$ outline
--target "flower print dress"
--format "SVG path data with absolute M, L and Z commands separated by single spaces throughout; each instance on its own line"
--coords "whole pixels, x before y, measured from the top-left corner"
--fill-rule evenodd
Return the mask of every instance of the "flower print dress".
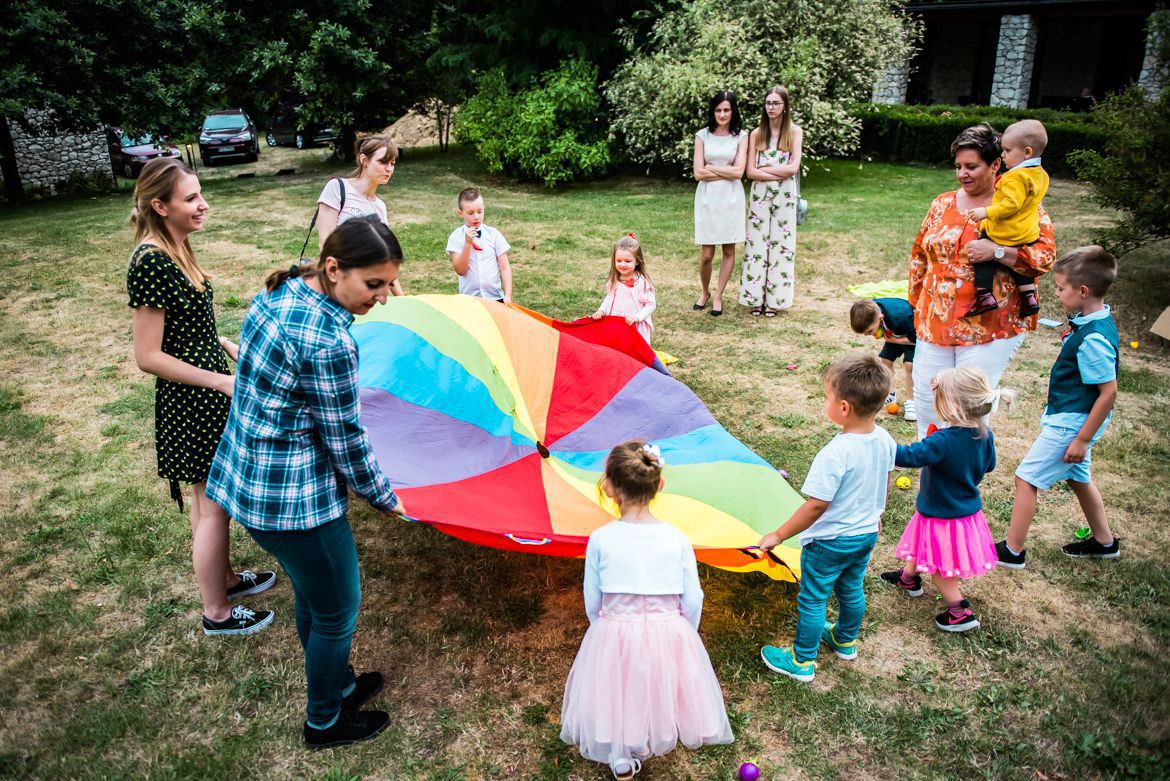
M 792 307 L 794 292 L 794 263 L 796 247 L 796 222 L 797 200 L 795 177 L 791 177 L 780 181 L 753 181 L 750 192 L 746 239 L 740 288 L 739 303 L 753 308 L 784 309 Z M 787 164 L 791 155 L 790 151 L 772 148 L 757 153 L 758 166 Z

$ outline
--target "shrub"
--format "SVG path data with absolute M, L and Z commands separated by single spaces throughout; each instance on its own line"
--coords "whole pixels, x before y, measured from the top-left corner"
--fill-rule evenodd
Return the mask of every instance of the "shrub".
M 1152 28 L 1161 30 L 1158 39 L 1161 43 L 1156 66 L 1160 71 L 1163 86 L 1158 94 L 1149 97 L 1142 88 L 1135 86 L 1106 100 L 1094 107 L 1093 116 L 1104 136 L 1100 143 L 1075 153 L 1072 161 L 1080 176 L 1093 184 L 1093 200 L 1105 206 L 1120 210 L 1124 215 L 1120 224 L 1097 235 L 1097 241 L 1119 255 L 1148 244 L 1170 238 L 1170 11 L 1159 11 L 1152 15 L 1149 23 Z
M 456 120 L 456 135 L 459 140 L 476 145 L 478 156 L 490 171 L 540 181 L 549 186 L 605 174 L 612 161 L 612 150 L 603 116 L 597 84 L 598 71 L 596 65 L 577 59 L 568 61 L 556 70 L 545 74 L 538 84 L 512 92 L 502 67 L 490 71 L 480 80 L 478 93 L 462 107 Z
M 886 0 L 792 0 L 695 0 L 656 20 L 646 45 L 620 66 L 604 90 L 611 109 L 611 124 L 630 158 L 643 164 L 663 164 L 689 171 L 695 133 L 704 123 L 709 99 L 717 90 L 729 89 L 738 95 L 746 129 L 754 128 L 760 114 L 764 92 L 773 84 L 782 83 L 790 90 L 794 120 L 805 129 L 805 153 L 810 156 L 848 153 L 856 148 L 860 125 L 850 112 L 854 103 L 870 94 L 876 77 L 886 66 L 904 61 L 917 30 L 909 16 L 894 12 Z M 629 46 L 634 49 L 632 34 L 626 33 Z
M 1098 146 L 1104 142 L 1106 134 L 1090 115 L 1048 110 L 1017 110 L 998 107 L 970 106 L 912 106 L 863 104 L 857 107 L 855 114 L 861 122 L 861 153 L 881 159 L 902 162 L 916 162 L 934 164 L 950 162 L 950 144 L 963 129 L 981 122 L 988 122 L 1000 132 L 1013 122 L 1025 118 L 1034 118 L 1044 122 L 1050 141 L 1043 155 L 1044 167 L 1050 174 L 1058 176 L 1073 176 L 1075 172 L 1069 161 L 1069 155 L 1076 150 Z

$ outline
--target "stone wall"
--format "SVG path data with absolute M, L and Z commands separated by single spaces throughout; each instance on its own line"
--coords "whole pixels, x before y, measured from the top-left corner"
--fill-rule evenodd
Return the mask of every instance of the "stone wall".
M 28 131 L 15 122 L 9 122 L 19 176 L 25 193 L 31 195 L 39 192 L 51 195 L 58 194 L 75 174 L 89 178 L 104 176 L 112 185 L 112 164 L 104 133 L 100 128 L 80 134 L 61 133 L 49 134 Z M 49 115 L 45 112 L 29 109 L 26 114 L 32 128 L 42 127 Z
M 1024 109 L 1028 106 L 1037 39 L 1037 28 L 1031 15 L 1006 15 L 1001 18 L 1000 34 L 997 51 L 997 65 L 992 87 L 990 105 Z
M 872 102 L 877 104 L 898 105 L 905 103 L 909 78 L 909 67 L 905 64 L 889 67 L 875 82 L 872 94 Z
M 1151 18 L 1145 54 L 1138 82 L 1152 99 L 1161 92 L 1162 88 L 1166 86 L 1164 82 L 1167 70 L 1170 70 L 1170 63 L 1159 63 L 1157 59 L 1157 51 L 1161 42 L 1158 27 Z M 1170 11 L 1160 10 L 1154 13 L 1164 19 L 1170 16 Z

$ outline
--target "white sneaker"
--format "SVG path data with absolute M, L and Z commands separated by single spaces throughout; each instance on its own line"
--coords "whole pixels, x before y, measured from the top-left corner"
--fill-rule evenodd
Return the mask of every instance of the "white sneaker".
M 890 404 L 897 402 L 897 391 L 893 391 L 888 394 L 885 400 L 884 404 L 888 406 Z
M 905 421 L 913 422 L 917 420 L 915 405 L 914 400 L 907 400 L 903 406 L 903 413 Z

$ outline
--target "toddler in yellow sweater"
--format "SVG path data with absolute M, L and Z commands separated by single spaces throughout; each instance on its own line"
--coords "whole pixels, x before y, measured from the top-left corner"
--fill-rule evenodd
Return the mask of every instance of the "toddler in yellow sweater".
M 1002 135 L 1003 159 L 1007 171 L 996 182 L 992 205 L 969 210 L 964 215 L 979 223 L 984 236 L 1004 247 L 1030 244 L 1039 238 L 1039 206 L 1048 189 L 1049 177 L 1041 166 L 1041 155 L 1047 143 L 1046 130 L 1041 122 L 1030 119 L 1012 123 Z M 963 317 L 974 317 L 999 307 L 992 290 L 995 272 L 1001 267 L 996 262 L 974 263 L 975 302 Z M 1020 317 L 1027 317 L 1038 313 L 1039 307 L 1034 278 L 1006 269 L 1014 281 L 1019 292 Z

